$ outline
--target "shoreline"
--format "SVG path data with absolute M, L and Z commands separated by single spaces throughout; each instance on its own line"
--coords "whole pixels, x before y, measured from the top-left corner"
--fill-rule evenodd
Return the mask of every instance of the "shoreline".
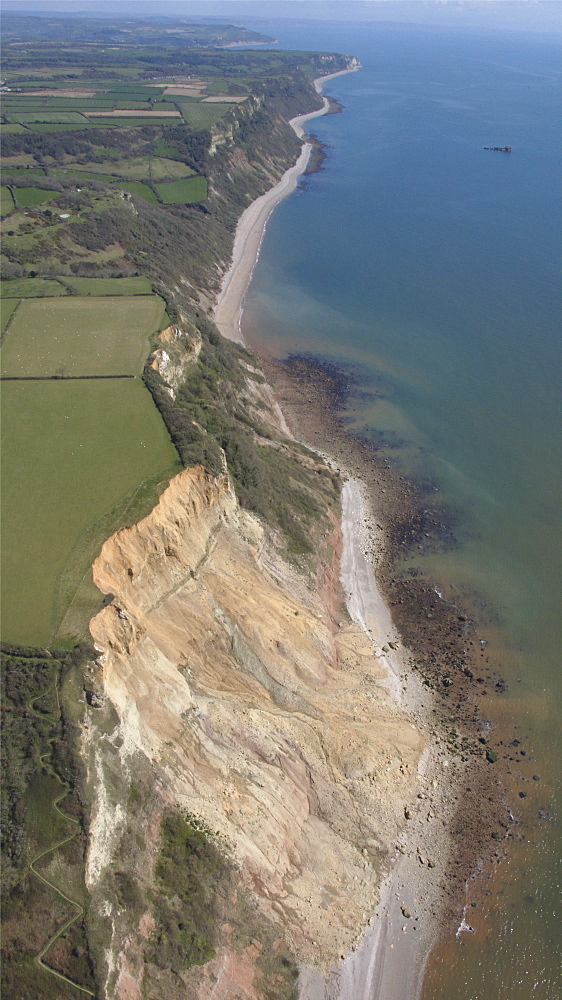
M 308 969 L 302 970 L 301 1000 L 413 1000 L 420 997 L 434 948 L 461 941 L 463 933 L 473 930 L 465 920 L 469 906 L 480 906 L 488 879 L 507 854 L 508 837 L 517 836 L 516 823 L 503 795 L 502 775 L 486 759 L 487 716 L 480 715 L 479 697 L 502 681 L 494 664 L 490 665 L 479 647 L 483 628 L 470 604 L 458 603 L 459 595 L 441 597 L 438 581 L 403 578 L 394 561 L 411 548 L 417 550 L 434 522 L 425 518 L 428 495 L 394 471 L 385 454 L 347 433 L 341 418 L 349 388 L 345 373 L 307 357 L 282 361 L 262 354 L 262 367 L 288 420 L 294 437 L 324 456 L 351 481 L 360 482 L 364 507 L 354 522 L 354 531 L 376 576 L 378 588 L 411 657 L 400 679 L 407 710 L 430 748 L 418 767 L 419 793 L 408 806 L 411 816 L 388 859 L 381 883 L 381 900 L 355 948 L 326 980 Z M 411 913 L 407 919 L 401 911 L 404 904 Z
M 215 302 L 213 313 L 214 322 L 223 336 L 240 344 L 244 343 L 240 328 L 245 296 L 257 261 L 269 218 L 276 206 L 296 189 L 299 178 L 306 168 L 313 148 L 311 143 L 305 142 L 296 163 L 287 169 L 278 183 L 251 203 L 242 214 L 238 221 L 230 266 L 223 277 L 220 290 Z M 289 123 L 299 138 L 304 136 L 303 125 L 309 121 L 326 114 L 329 110 L 329 98 L 323 97 L 323 108 L 295 117 Z M 359 66 L 318 78 L 313 83 L 319 95 L 324 84 L 334 78 L 357 70 Z
M 436 838 L 434 824 L 428 823 L 427 802 L 444 807 L 444 802 L 435 803 L 439 752 L 428 737 L 430 715 L 434 710 L 431 696 L 406 664 L 401 641 L 384 594 L 376 579 L 369 553 L 373 532 L 378 530 L 378 543 L 385 548 L 386 533 L 376 522 L 365 482 L 354 476 L 336 456 L 329 460 L 343 472 L 346 480 L 342 493 L 342 528 L 344 543 L 340 573 L 348 611 L 373 642 L 373 652 L 388 672 L 385 685 L 398 705 L 406 705 L 409 717 L 418 723 L 423 715 L 427 746 L 418 766 L 419 801 L 412 811 L 412 823 L 407 823 L 381 883 L 379 901 L 357 945 L 327 977 L 312 968 L 300 967 L 299 1000 L 416 1000 L 421 994 L 426 962 L 439 934 L 439 914 L 442 886 L 441 860 L 448 856 L 450 845 L 448 833 Z M 241 323 L 245 295 L 257 262 L 268 219 L 279 202 L 294 191 L 310 157 L 312 145 L 306 142 L 297 161 L 271 190 L 254 201 L 240 217 L 236 232 L 231 265 L 225 275 L 215 305 L 214 320 L 223 336 L 242 344 Z M 299 137 L 304 136 L 303 124 L 328 112 L 329 101 L 325 97 L 323 109 L 293 118 L 290 123 Z M 313 81 L 318 93 L 325 82 L 340 73 Z M 436 848 L 440 858 L 439 868 L 427 855 Z M 389 638 L 399 651 L 389 654 Z M 435 868 L 437 877 L 429 878 L 427 868 Z M 457 786 L 451 781 L 449 792 Z M 297 429 L 296 438 L 303 438 Z
M 439 581 L 402 578 L 399 558 L 408 551 L 451 539 L 451 529 L 441 511 L 431 511 L 432 501 L 424 490 L 400 477 L 384 454 L 346 432 L 341 416 L 350 386 L 346 373 L 307 357 L 292 356 L 283 363 L 262 349 L 259 353 L 270 399 L 285 433 L 321 454 L 358 493 L 355 511 L 342 518 L 342 531 L 361 549 L 363 590 L 367 586 L 367 595 L 357 593 L 354 571 L 351 604 L 373 644 L 376 659 L 385 654 L 376 634 L 389 649 L 385 630 L 390 622 L 393 637 L 402 636 L 396 644 L 400 651 L 387 665 L 395 670 L 386 683 L 426 741 L 427 748 L 418 764 L 418 796 L 404 807 L 410 815 L 381 874 L 379 902 L 352 950 L 326 975 L 301 965 L 298 1000 L 421 1000 L 431 956 L 439 945 L 461 940 L 462 933 L 473 931 L 465 919 L 468 906 L 484 892 L 482 878 L 474 885 L 475 874 L 491 876 L 506 855 L 505 841 L 517 820 L 506 805 L 504 776 L 489 766 L 485 746 L 488 727 L 477 697 L 489 693 L 483 685 L 502 690 L 501 676 L 480 649 L 481 624 L 473 605 L 458 604 L 458 595 L 442 596 Z M 240 327 L 244 298 L 258 256 L 267 219 L 280 200 L 295 189 L 302 157 L 261 200 L 260 211 L 248 219 L 252 204 L 241 217 L 236 235 L 237 253 L 223 281 L 217 307 L 224 301 L 222 334 L 243 344 Z M 292 119 L 293 127 L 327 112 L 328 101 L 321 110 Z M 378 607 L 380 628 L 371 628 L 374 603 Z M 318 88 L 329 77 L 314 81 Z M 282 183 L 289 174 L 291 187 Z

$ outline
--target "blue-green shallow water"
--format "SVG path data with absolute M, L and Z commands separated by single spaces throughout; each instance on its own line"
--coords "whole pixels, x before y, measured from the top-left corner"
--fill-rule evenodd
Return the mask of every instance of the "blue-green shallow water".
M 270 221 L 246 304 L 243 327 L 248 339 L 277 353 L 310 352 L 348 366 L 379 394 L 367 405 L 358 394 L 349 417 L 356 429 L 381 432 L 393 447 L 391 453 L 411 474 L 434 476 L 443 494 L 460 514 L 457 549 L 426 559 L 423 566 L 448 585 L 477 593 L 499 616 L 508 649 L 503 670 L 510 687 L 499 708 L 505 728 L 522 737 L 533 760 L 523 763 L 519 785 L 529 796 L 510 802 L 525 832 L 484 907 L 474 912 L 475 935 L 466 934 L 434 961 L 424 1000 L 558 1000 L 562 995 L 560 931 L 562 690 L 560 609 L 561 381 L 560 348 L 562 203 L 560 181 L 561 52 L 557 39 L 496 32 L 481 34 L 403 26 L 278 28 L 284 47 L 328 49 L 354 53 L 364 65 L 361 72 L 330 81 L 326 91 L 346 105 L 344 114 L 315 120 L 310 127 L 330 148 L 325 170 L 279 207 Z M 482 146 L 512 144 L 511 155 L 484 151 Z M 538 809 L 545 809 L 551 818 L 539 820 Z

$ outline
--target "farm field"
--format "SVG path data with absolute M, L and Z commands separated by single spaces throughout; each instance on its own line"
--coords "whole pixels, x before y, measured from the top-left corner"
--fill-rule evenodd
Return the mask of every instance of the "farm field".
M 0 189 L 0 214 L 3 216 L 14 210 L 14 203 L 12 195 L 8 187 L 2 186 Z
M 231 107 L 227 104 L 184 103 L 180 105 L 182 115 L 185 122 L 189 125 L 195 128 L 209 128 L 222 118 Z
M 168 178 L 181 179 L 191 176 L 196 172 L 185 164 L 176 160 L 165 157 L 141 157 L 128 160 L 122 160 L 111 163 L 98 164 L 90 163 L 83 170 L 79 164 L 74 164 L 73 169 L 78 174 L 83 173 L 90 177 L 94 177 L 99 174 L 105 177 L 110 176 L 114 179 L 121 178 L 132 180 L 159 180 Z
M 139 112 L 138 114 L 130 117 L 126 116 L 92 116 L 87 118 L 87 122 L 99 127 L 144 127 L 151 125 L 164 125 L 177 126 L 181 121 L 181 115 L 175 114 L 164 117 L 156 114 Z M 150 117 L 139 117 L 143 114 Z
M 74 296 L 23 300 L 13 319 L 1 350 L 1 375 L 13 377 L 131 375 L 141 373 L 149 350 L 150 338 L 161 326 L 164 316 L 164 301 L 157 296 Z
M 28 188 L 15 188 L 15 197 L 19 208 L 27 208 L 42 204 L 55 196 L 55 192 L 34 187 Z
M 1 332 L 4 331 L 13 313 L 19 302 L 19 299 L 13 298 L 0 298 L 0 322 Z
M 113 184 L 118 183 L 118 187 L 125 187 L 118 175 L 100 171 L 96 171 L 89 169 L 82 169 L 77 165 L 74 164 L 68 168 L 57 169 L 52 171 L 52 175 L 57 178 L 75 178 L 79 181 L 86 180 L 95 180 Z
M 31 132 L 48 133 L 55 133 L 69 131 L 80 131 L 101 128 L 105 129 L 115 127 L 115 123 L 102 122 L 98 122 L 84 118 L 83 123 L 79 127 L 74 124 L 62 123 L 41 123 L 31 124 L 27 127 Z
M 140 276 L 124 278 L 91 278 L 69 277 L 61 277 L 61 282 L 81 296 L 146 295 L 152 295 L 152 286 L 150 280 L 144 276 Z
M 129 193 L 141 197 L 150 204 L 157 205 L 158 201 L 157 197 L 149 186 L 141 182 L 131 181 L 120 182 L 118 186 Z
M 182 180 L 157 184 L 154 185 L 162 201 L 166 204 L 187 204 L 205 200 L 207 196 L 207 182 L 205 177 L 196 176 Z
M 49 296 L 49 297 L 66 295 L 66 289 L 56 279 L 42 278 L 20 278 L 0 281 L 0 294 L 2 298 L 6 297 L 17 298 L 25 298 Z
M 157 497 L 156 483 L 179 470 L 175 450 L 147 389 L 139 379 L 110 380 L 21 382 L 4 383 L 2 397 L 3 509 L 2 543 L 3 553 L 2 594 L 3 640 L 38 645 L 51 642 L 74 597 L 80 597 L 80 608 L 74 619 L 84 623 L 100 602 L 100 594 L 83 583 L 92 559 L 107 536 L 123 523 L 133 523 L 150 510 Z
M 59 123 L 81 125 L 83 121 L 83 116 L 76 112 L 47 112 L 38 110 L 27 112 L 18 112 L 12 116 L 18 121 L 14 123 L 24 124 L 45 123 Z
M 7 173 L 15 178 L 22 177 L 36 177 L 41 178 L 45 177 L 45 170 L 41 167 L 37 166 L 33 167 L 21 167 L 13 166 L 11 167 L 5 168 Z M 2 125 L 2 134 L 5 130 L 6 126 Z

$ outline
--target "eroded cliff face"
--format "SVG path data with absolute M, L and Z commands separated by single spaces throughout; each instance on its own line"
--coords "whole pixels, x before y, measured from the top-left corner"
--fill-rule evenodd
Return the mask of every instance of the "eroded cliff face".
M 227 477 L 215 477 L 196 466 L 175 477 L 148 518 L 108 539 L 94 565 L 94 582 L 112 600 L 90 623 L 99 658 L 98 689 L 117 713 L 110 739 L 124 776 L 139 754 L 152 763 L 161 800 L 177 803 L 223 836 L 239 868 L 240 885 L 252 891 L 264 913 L 279 925 L 299 961 L 327 967 L 352 946 L 375 906 L 381 866 L 401 824 L 421 750 L 421 738 L 389 696 L 369 638 L 345 617 L 337 590 L 338 528 L 324 541 L 335 562 L 318 587 L 286 563 L 268 542 L 259 521 L 239 508 Z M 87 873 L 91 890 L 101 881 L 126 818 L 126 807 L 105 797 L 101 787 L 93 811 Z M 121 945 L 115 937 L 107 953 L 111 965 Z M 103 767 L 98 763 L 97 783 L 103 782 Z

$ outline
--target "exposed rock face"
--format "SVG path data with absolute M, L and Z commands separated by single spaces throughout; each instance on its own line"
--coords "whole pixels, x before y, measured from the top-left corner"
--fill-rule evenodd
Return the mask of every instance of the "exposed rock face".
M 199 356 L 201 349 L 201 336 L 198 330 L 184 318 L 181 327 L 177 325 L 172 325 L 161 331 L 158 337 L 158 341 L 162 346 L 155 350 L 152 355 L 151 366 L 158 371 L 166 383 L 169 394 L 174 398 L 177 390 L 184 381 L 187 369 Z
M 94 565 L 94 583 L 113 600 L 91 622 L 91 632 L 100 654 L 104 694 L 117 711 L 121 764 L 140 751 L 151 759 L 168 797 L 224 835 L 240 868 L 240 882 L 254 892 L 264 910 L 282 927 L 298 959 L 321 967 L 333 963 L 356 939 L 376 903 L 381 864 L 404 819 L 404 803 L 411 793 L 422 740 L 381 685 L 382 673 L 366 635 L 333 610 L 338 601 L 325 599 L 272 551 L 257 520 L 239 508 L 226 476 L 215 478 L 197 466 L 176 476 L 149 517 L 109 538 Z M 92 819 L 88 875 L 92 886 L 111 857 L 110 837 L 98 803 Z

